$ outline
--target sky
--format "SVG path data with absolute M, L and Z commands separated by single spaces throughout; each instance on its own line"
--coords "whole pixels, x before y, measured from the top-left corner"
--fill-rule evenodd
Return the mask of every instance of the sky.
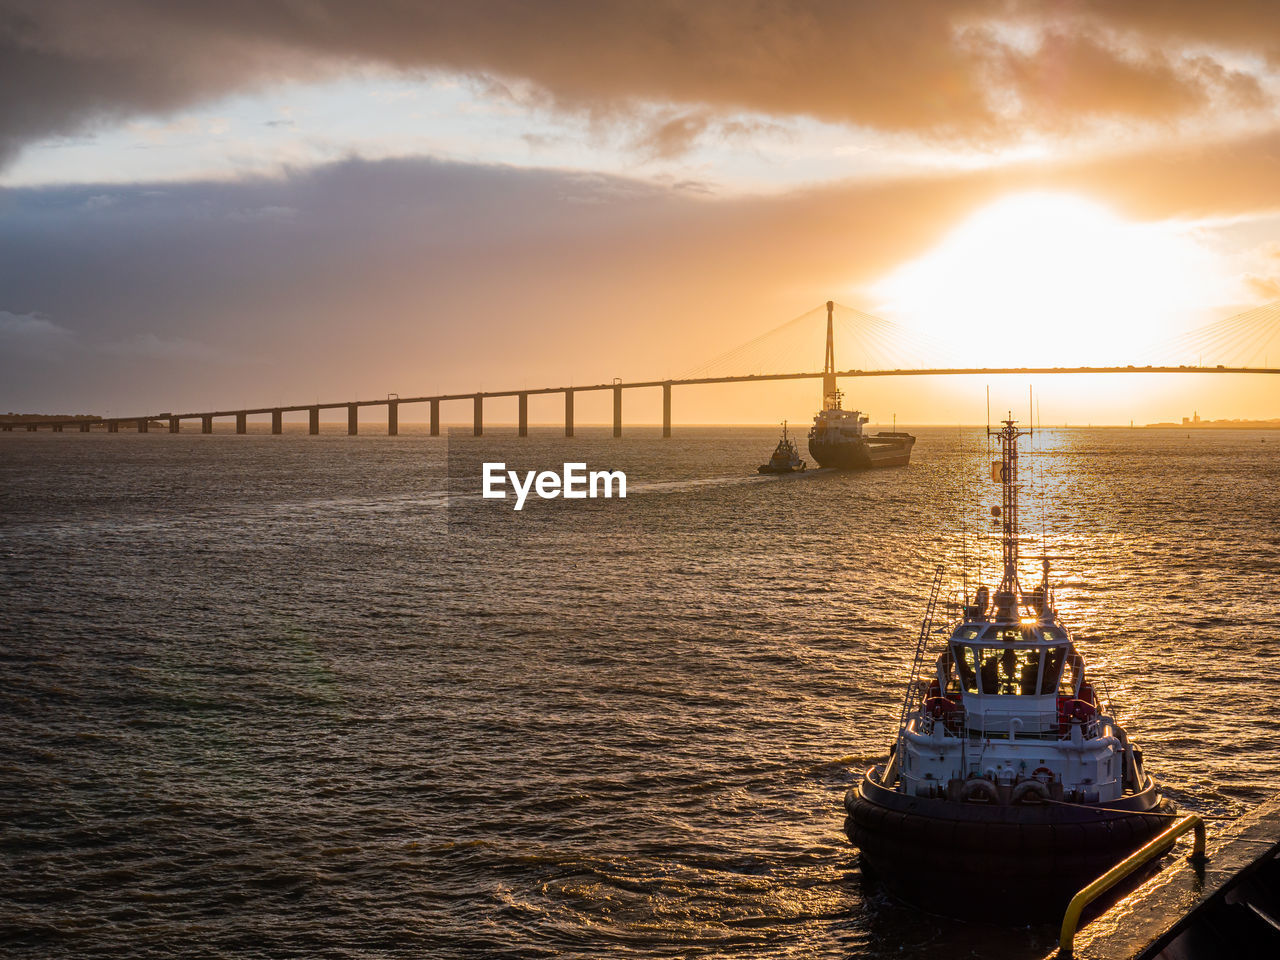
M 556 2 L 192 2 L 0 0 L 0 411 L 121 415 L 676 377 L 716 362 L 729 374 L 821 368 L 825 300 L 841 303 L 838 367 L 1184 363 L 1280 366 L 1280 334 L 1271 318 L 1227 319 L 1280 298 L 1280 18 L 1272 2 L 929 2 Z M 1035 379 L 1045 422 L 1122 423 L 1201 417 L 1280 417 L 1280 383 L 1268 377 L 1149 376 Z M 988 385 L 996 407 L 1025 405 L 1028 377 L 844 381 L 848 401 L 882 423 L 982 423 Z M 807 421 L 820 401 L 816 383 L 683 389 L 674 398 L 677 423 Z M 628 421 L 657 420 L 662 397 L 654 390 L 626 397 Z M 604 395 L 579 399 L 579 421 L 608 419 Z M 533 421 L 555 422 L 562 400 L 532 401 Z M 494 421 L 514 418 L 514 402 L 491 402 Z M 786 324 L 746 354 L 734 349 Z M 469 420 L 467 404 L 444 417 Z

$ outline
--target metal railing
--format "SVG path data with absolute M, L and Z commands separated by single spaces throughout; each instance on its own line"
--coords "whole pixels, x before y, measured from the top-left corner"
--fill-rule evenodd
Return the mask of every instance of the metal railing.
M 966 708 L 964 730 L 970 739 L 1023 740 L 1044 740 L 1059 741 L 1062 736 L 1059 712 L 1055 709 L 1050 711 L 1026 711 L 1018 713 L 1005 714 L 971 711 Z M 1010 737 L 1011 721 L 1014 717 L 1021 721 L 1021 726 L 1013 731 L 1014 736 Z M 1083 725 L 1082 730 L 1088 740 L 1089 725 Z
M 1193 852 L 1187 859 L 1198 867 L 1206 863 L 1205 846 L 1206 837 L 1204 821 L 1199 815 L 1191 814 L 1176 822 L 1133 854 L 1096 879 L 1073 897 L 1064 915 L 1060 934 L 1058 960 L 1068 960 L 1072 957 L 1074 937 L 1084 908 L 1095 899 L 1141 867 L 1169 850 L 1181 836 L 1191 830 L 1195 831 Z

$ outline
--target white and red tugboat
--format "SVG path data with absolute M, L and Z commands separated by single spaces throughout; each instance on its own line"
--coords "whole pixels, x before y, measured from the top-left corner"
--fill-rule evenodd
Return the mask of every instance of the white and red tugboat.
M 929 649 L 942 571 L 937 573 L 917 647 L 897 740 L 886 764 L 873 766 L 845 796 L 847 837 L 860 849 L 863 867 L 898 895 L 946 913 L 999 916 L 1022 922 L 1059 913 L 1072 894 L 1169 825 L 1174 808 L 1143 768 L 1141 753 L 1110 713 L 1055 607 L 1046 557 L 1040 584 L 1024 592 L 1018 580 L 1018 438 L 1025 435 L 1010 418 L 996 434 L 1001 444 L 1003 578 L 993 595 L 981 585 L 972 599 L 965 595 L 962 614 L 939 652 Z

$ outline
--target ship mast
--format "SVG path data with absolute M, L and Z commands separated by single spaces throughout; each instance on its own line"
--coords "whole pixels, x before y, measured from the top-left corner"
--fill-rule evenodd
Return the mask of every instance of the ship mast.
M 1017 438 L 1031 435 L 1031 431 L 1019 431 L 1010 415 L 1000 430 L 992 432 L 988 427 L 988 434 L 999 438 L 1001 445 L 1001 462 L 993 465 L 993 478 L 1002 484 L 1002 536 L 1003 576 L 995 596 L 995 611 L 998 619 L 1015 619 L 1019 594 L 1018 569 L 1019 554 L 1017 481 L 1018 459 Z
M 833 327 L 833 315 L 834 301 L 826 301 L 827 315 L 826 344 L 823 377 L 823 409 L 840 409 L 841 403 L 841 398 L 837 385 L 835 373 Z

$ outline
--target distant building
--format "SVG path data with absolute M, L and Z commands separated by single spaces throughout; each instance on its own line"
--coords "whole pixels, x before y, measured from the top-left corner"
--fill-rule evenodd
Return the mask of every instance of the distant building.
M 1200 419 L 1197 412 L 1193 412 L 1193 418 L 1182 417 L 1182 426 L 1194 426 L 1200 424 Z

